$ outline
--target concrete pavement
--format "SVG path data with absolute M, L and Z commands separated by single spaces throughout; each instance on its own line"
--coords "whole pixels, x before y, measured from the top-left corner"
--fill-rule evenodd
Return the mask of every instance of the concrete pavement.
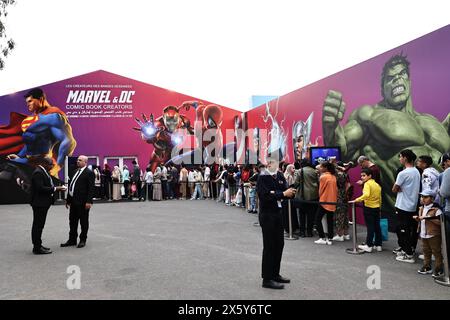
M 331 246 L 316 245 L 312 242 L 317 238 L 306 238 L 295 241 L 286 241 L 280 273 L 293 281 L 283 290 L 262 289 L 260 279 L 262 244 L 261 229 L 253 226 L 256 216 L 234 207 L 228 207 L 211 200 L 183 201 L 173 200 L 158 202 L 134 202 L 95 204 L 90 214 L 90 228 L 86 247 L 82 249 L 58 247 L 68 239 L 68 211 L 62 206 L 54 206 L 50 209 L 43 235 L 43 244 L 53 249 L 53 255 L 33 256 L 30 235 L 32 219 L 31 207 L 27 205 L 0 205 L 0 299 L 185 299 L 189 300 L 244 299 L 278 299 L 282 300 L 293 299 L 450 299 L 450 288 L 435 284 L 431 277 L 417 274 L 421 261 L 412 264 L 397 262 L 391 251 L 396 245 L 396 236 L 390 233 L 390 241 L 385 243 L 383 252 L 354 256 L 346 253 L 345 248 L 351 247 L 351 242 L 335 243 Z M 74 265 L 81 269 L 81 290 L 68 290 L 66 282 L 71 275 L 67 273 L 67 268 Z M 367 269 L 371 266 L 377 266 L 381 272 L 381 290 L 368 290 L 367 283 L 369 276 Z M 358 225 L 360 241 L 364 238 L 364 228 Z

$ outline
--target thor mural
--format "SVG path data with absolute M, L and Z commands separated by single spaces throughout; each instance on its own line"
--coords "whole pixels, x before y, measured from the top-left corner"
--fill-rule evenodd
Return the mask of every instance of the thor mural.
M 430 155 L 433 159 L 436 169 L 439 157 L 450 149 L 449 124 L 449 113 L 443 123 L 430 114 L 416 112 L 413 106 L 411 95 L 410 62 L 401 54 L 392 57 L 384 66 L 381 77 L 381 88 L 382 100 L 374 105 L 364 105 L 353 111 L 345 124 L 341 124 L 345 111 L 346 106 L 342 93 L 330 90 L 324 102 L 322 120 L 325 146 L 340 146 L 343 160 L 347 161 L 351 160 L 355 161 L 360 155 L 364 155 L 381 168 L 382 187 L 384 192 L 383 205 L 383 210 L 392 212 L 395 202 L 395 197 L 391 190 L 395 180 L 395 175 L 400 165 L 398 157 L 400 151 L 407 148 L 412 150 L 417 156 L 424 155 Z

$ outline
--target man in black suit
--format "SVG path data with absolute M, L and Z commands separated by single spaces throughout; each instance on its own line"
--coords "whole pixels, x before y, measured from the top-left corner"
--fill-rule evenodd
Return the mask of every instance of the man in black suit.
M 287 183 L 282 173 L 278 171 L 279 165 L 279 157 L 273 156 L 267 157 L 267 165 L 265 170 L 260 173 L 257 182 L 257 191 L 260 206 L 259 213 L 259 222 L 262 229 L 263 241 L 262 274 L 263 281 L 262 286 L 266 288 L 277 289 L 284 289 L 283 283 L 288 283 L 291 281 L 285 278 L 280 275 L 280 266 L 284 244 L 284 233 L 282 221 L 282 207 L 281 200 L 294 197 L 296 190 L 292 188 L 288 188 Z
M 70 208 L 69 219 L 70 227 L 69 240 L 65 243 L 61 244 L 61 247 L 75 246 L 77 244 L 78 230 L 78 222 L 80 222 L 81 228 L 80 239 L 77 248 L 83 248 L 86 244 L 87 236 L 89 225 L 89 212 L 92 206 L 95 189 L 95 176 L 93 172 L 87 168 L 88 157 L 82 155 L 77 158 L 77 165 L 78 169 L 71 179 L 69 181 L 69 187 L 66 202 L 66 208 Z
M 43 246 L 41 238 L 43 229 L 45 224 L 48 211 L 50 207 L 54 202 L 54 198 L 53 196 L 56 191 L 66 191 L 66 186 L 55 186 L 49 172 L 54 167 L 53 160 L 49 157 L 45 157 L 42 161 L 41 165 L 38 165 L 32 175 L 31 202 L 33 213 L 33 221 L 31 234 L 33 246 L 33 254 L 49 254 L 53 252 L 50 249 Z

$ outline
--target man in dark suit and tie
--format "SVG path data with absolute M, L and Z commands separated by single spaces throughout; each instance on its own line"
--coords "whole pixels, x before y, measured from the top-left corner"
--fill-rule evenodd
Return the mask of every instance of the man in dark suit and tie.
M 66 208 L 70 208 L 69 219 L 70 227 L 69 240 L 65 243 L 61 244 L 61 247 L 75 246 L 77 244 L 78 230 L 78 222 L 80 222 L 81 228 L 80 239 L 77 248 L 83 248 L 86 244 L 87 236 L 89 225 L 89 212 L 92 206 L 94 194 L 95 194 L 95 176 L 93 172 L 87 168 L 88 157 L 82 155 L 77 158 L 77 165 L 78 169 L 74 175 L 69 181 L 69 187 L 66 202 Z
M 282 206 L 281 202 L 285 199 L 294 197 L 296 190 L 292 188 L 288 188 L 287 183 L 282 173 L 278 171 L 279 165 L 279 157 L 270 155 L 267 159 L 267 165 L 265 170 L 260 173 L 257 182 L 257 194 L 259 198 L 260 209 L 259 210 L 259 222 L 262 229 L 263 241 L 262 274 L 263 281 L 261 285 L 265 288 L 278 289 L 284 289 L 283 283 L 288 283 L 291 281 L 285 278 L 280 275 L 280 266 L 284 244 L 284 233 L 282 219 Z
M 48 157 L 44 157 L 40 165 L 38 165 L 32 175 L 31 202 L 33 213 L 33 221 L 31 234 L 33 246 L 33 254 L 49 254 L 53 252 L 50 249 L 43 246 L 41 238 L 47 215 L 49 208 L 54 202 L 54 198 L 53 196 L 56 191 L 66 191 L 66 186 L 55 186 L 53 181 L 49 173 L 54 165 L 52 158 Z

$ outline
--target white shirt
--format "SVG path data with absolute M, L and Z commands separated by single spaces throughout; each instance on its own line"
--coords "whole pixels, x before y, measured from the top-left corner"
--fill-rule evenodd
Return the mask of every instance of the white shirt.
M 209 181 L 210 179 L 210 169 L 209 167 L 205 167 L 204 178 L 205 181 Z
M 424 170 L 422 174 L 422 191 L 429 190 L 431 190 L 435 195 L 434 202 L 436 203 L 440 203 L 440 200 L 438 192 L 439 192 L 439 172 L 433 167 L 429 167 Z
M 188 177 L 188 181 L 190 182 L 194 182 L 195 180 L 195 175 L 193 171 L 190 171 Z
M 401 188 L 401 192 L 397 192 L 395 207 L 402 210 L 409 212 L 415 212 L 417 207 L 418 202 L 421 179 L 419 171 L 414 167 L 413 167 L 403 169 L 398 175 L 395 184 Z
M 147 173 L 146 171 L 145 180 L 147 184 L 153 183 L 153 173 L 151 171 L 148 171 Z
M 77 181 L 79 177 L 83 172 L 86 167 L 86 166 L 82 168 L 79 168 L 77 172 L 75 174 L 71 181 L 70 185 L 69 186 L 69 192 L 70 196 L 73 196 L 74 189 Z
M 420 237 L 426 239 L 428 239 L 433 237 L 435 236 L 426 234 L 426 220 L 421 220 L 421 226 L 420 231 L 421 229 Z M 422 216 L 426 217 L 428 212 L 433 206 L 433 204 L 429 204 L 431 205 L 424 206 L 423 213 L 422 211 Z M 442 213 L 442 212 L 439 208 L 436 212 L 436 216 L 440 216 Z
M 161 176 L 161 180 L 167 180 L 167 172 L 168 174 L 167 169 L 164 165 L 162 168 Z

